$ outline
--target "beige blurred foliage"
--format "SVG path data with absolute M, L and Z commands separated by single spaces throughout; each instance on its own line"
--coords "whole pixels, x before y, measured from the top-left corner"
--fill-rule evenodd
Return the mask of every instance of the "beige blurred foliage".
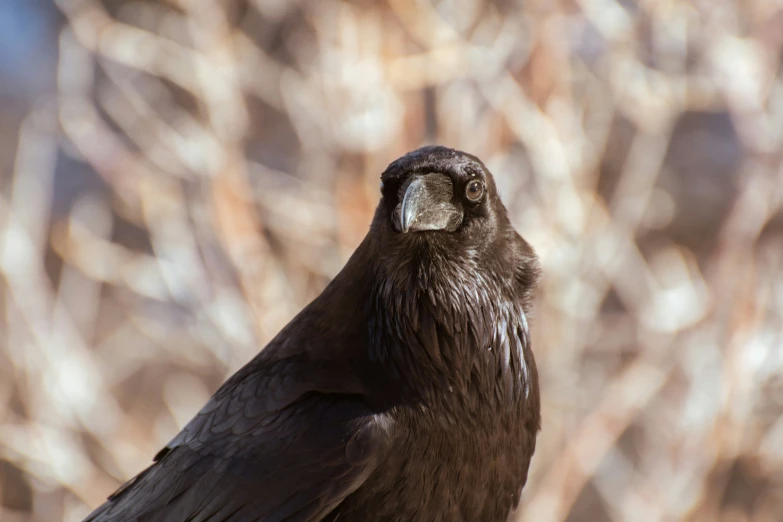
M 478 154 L 495 174 L 516 227 L 539 251 L 545 271 L 533 322 L 535 351 L 541 375 L 544 423 L 528 486 L 515 521 L 611 521 L 774 522 L 783 516 L 783 2 L 756 0 L 385 1 L 187 0 L 55 0 L 62 17 L 58 31 L 56 85 L 51 96 L 41 96 L 13 133 L 0 134 L 0 142 L 13 143 L 13 169 L 0 175 L 0 520 L 77 522 L 123 481 L 144 467 L 228 375 L 255 354 L 336 273 L 366 232 L 378 195 L 379 173 L 396 157 L 425 143 L 440 143 Z

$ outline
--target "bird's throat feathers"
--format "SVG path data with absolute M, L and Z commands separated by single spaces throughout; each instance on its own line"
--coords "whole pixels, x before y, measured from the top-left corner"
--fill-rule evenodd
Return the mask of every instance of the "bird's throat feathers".
M 418 396 L 411 398 L 431 404 L 459 404 L 462 409 L 488 403 L 502 408 L 513 407 L 530 394 L 531 386 L 536 386 L 525 311 L 527 297 L 517 291 L 518 281 L 513 269 L 502 275 L 489 266 L 480 266 L 480 261 L 468 251 L 459 257 L 449 256 L 432 246 L 422 242 L 415 251 L 409 251 L 400 263 L 386 265 L 379 270 L 385 275 L 378 279 L 371 291 L 369 306 L 373 308 L 369 349 L 371 358 L 383 365 L 392 380 L 403 390 L 407 390 L 406 383 L 416 383 L 410 391 Z M 430 383 L 422 390 L 421 382 Z

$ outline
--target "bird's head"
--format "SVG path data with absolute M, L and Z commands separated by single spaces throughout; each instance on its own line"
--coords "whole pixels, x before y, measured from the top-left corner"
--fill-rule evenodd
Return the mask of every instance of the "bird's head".
M 389 236 L 398 242 L 441 241 L 458 239 L 467 246 L 471 243 L 478 245 L 486 234 L 496 228 L 497 217 L 505 217 L 505 210 L 499 200 L 494 182 L 490 173 L 479 159 L 469 154 L 440 146 L 428 146 L 409 153 L 390 164 L 381 177 L 381 187 L 382 199 L 375 217 L 376 226 L 394 234 Z M 502 210 L 503 216 L 498 216 L 497 210 Z
M 381 176 L 381 200 L 373 220 L 373 231 L 387 268 L 387 274 L 414 275 L 418 281 L 430 280 L 434 272 L 456 277 L 455 271 L 469 272 L 465 274 L 469 279 L 474 271 L 495 279 L 514 279 L 515 275 L 523 280 L 525 301 L 535 285 L 537 274 L 537 262 L 533 250 L 513 229 L 491 173 L 477 157 L 464 152 L 440 146 L 427 146 L 411 152 L 391 163 Z

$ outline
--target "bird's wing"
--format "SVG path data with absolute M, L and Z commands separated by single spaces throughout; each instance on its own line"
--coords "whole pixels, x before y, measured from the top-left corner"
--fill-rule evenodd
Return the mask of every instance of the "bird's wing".
M 387 436 L 384 421 L 371 413 L 360 397 L 346 392 L 353 386 L 349 383 L 329 382 L 329 375 L 336 376 L 334 369 L 283 360 L 248 366 L 229 379 L 190 423 L 156 456 L 156 463 L 122 487 L 86 520 L 92 522 L 119 521 L 154 521 L 187 522 L 250 521 L 269 522 L 321 520 L 362 483 L 374 468 Z M 322 381 L 313 386 L 313 378 Z

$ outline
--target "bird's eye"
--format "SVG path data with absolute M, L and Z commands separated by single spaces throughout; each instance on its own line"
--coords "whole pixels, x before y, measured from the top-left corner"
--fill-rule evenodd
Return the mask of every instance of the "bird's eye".
M 475 201 L 479 200 L 482 196 L 484 192 L 484 183 L 480 180 L 473 180 L 468 183 L 466 190 L 466 194 L 467 198 L 471 201 Z

